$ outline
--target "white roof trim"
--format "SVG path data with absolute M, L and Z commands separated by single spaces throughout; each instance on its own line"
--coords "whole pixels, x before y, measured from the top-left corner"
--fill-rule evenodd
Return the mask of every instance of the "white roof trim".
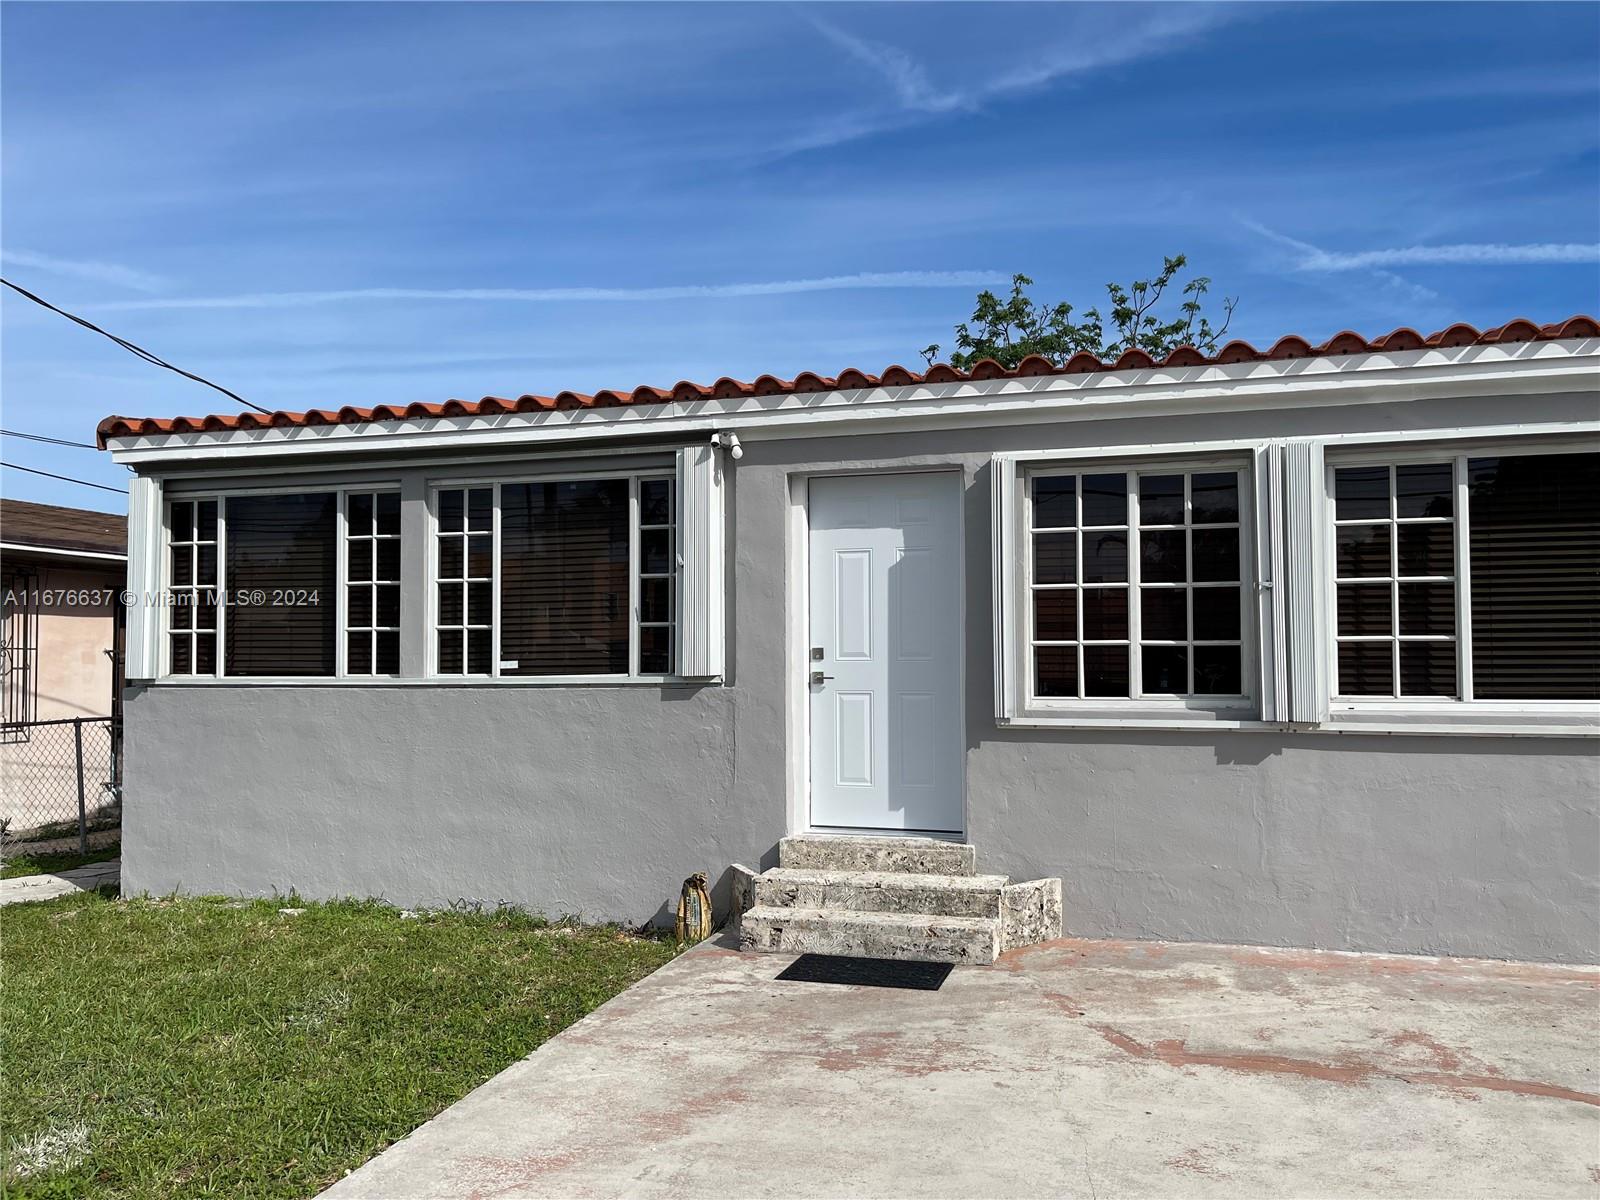
M 899 427 L 929 427 L 1041 417 L 1064 420 L 1121 415 L 1174 415 L 1186 412 L 1278 407 L 1284 404 L 1344 404 L 1435 397 L 1600 389 L 1600 337 L 1484 345 L 1166 369 L 1162 368 L 835 391 L 804 394 L 320 426 L 145 435 L 110 439 L 114 460 L 126 464 L 425 448 L 528 444 L 562 439 L 676 435 L 709 430 L 737 430 L 744 439 L 807 437 L 860 427 L 859 422 L 887 422 Z
M 38 554 L 97 560 L 125 561 L 127 557 L 126 553 L 99 552 L 71 549 L 57 546 L 8 541 L 0 541 L 0 551 L 26 552 Z

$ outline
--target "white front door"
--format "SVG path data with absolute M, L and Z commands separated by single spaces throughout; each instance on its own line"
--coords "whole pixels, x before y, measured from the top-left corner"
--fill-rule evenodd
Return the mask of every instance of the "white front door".
M 810 694 L 810 823 L 815 828 L 962 833 L 964 749 L 960 656 L 963 651 L 960 544 L 961 480 L 956 472 L 817 477 L 809 483 L 809 597 L 808 690 Z

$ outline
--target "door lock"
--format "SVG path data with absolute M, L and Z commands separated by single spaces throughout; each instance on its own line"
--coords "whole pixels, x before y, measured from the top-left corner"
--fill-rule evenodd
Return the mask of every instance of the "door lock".
M 824 648 L 820 647 L 812 647 L 810 651 L 810 657 L 812 661 L 821 661 L 824 657 Z
M 826 681 L 832 680 L 835 677 L 826 675 L 820 671 L 813 671 L 810 675 L 810 682 L 814 685 L 818 685 Z

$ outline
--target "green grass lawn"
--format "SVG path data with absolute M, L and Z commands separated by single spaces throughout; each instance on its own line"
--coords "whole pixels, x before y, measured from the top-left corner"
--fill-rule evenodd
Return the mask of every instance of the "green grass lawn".
M 7 879 L 59 872 L 94 863 L 114 860 L 120 855 L 120 844 L 114 844 L 93 848 L 87 853 L 72 853 L 36 854 L 20 853 L 13 857 L 7 857 L 0 869 L 0 879 Z
M 91 894 L 0 909 L 0 1089 L 1 1195 L 21 1197 L 309 1197 L 674 955 L 672 942 L 605 927 L 554 926 L 516 912 L 425 914 L 413 920 L 377 903 L 232 902 L 210 899 L 120 901 Z

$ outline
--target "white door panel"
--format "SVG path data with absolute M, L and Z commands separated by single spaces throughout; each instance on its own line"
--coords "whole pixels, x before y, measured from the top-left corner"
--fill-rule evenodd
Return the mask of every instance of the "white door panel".
M 810 648 L 808 670 L 824 678 L 810 684 L 811 824 L 816 827 L 962 832 L 964 738 L 960 689 L 961 619 L 960 478 L 952 472 L 869 475 L 813 479 L 809 497 Z

